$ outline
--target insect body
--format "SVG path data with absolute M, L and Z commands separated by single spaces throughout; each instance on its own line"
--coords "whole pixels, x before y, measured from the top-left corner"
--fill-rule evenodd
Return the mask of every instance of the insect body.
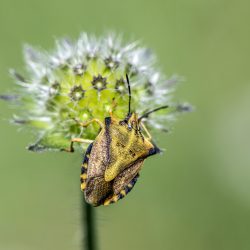
M 78 138 L 72 139 L 71 146 L 68 151 L 73 152 L 73 142 L 91 142 L 85 154 L 82 165 L 80 178 L 81 182 L 81 189 L 84 193 L 86 201 L 94 206 L 105 205 L 116 202 L 124 197 L 132 189 L 136 182 L 145 159 L 150 156 L 160 152 L 156 145 L 151 140 L 151 136 L 142 122 L 142 117 L 147 117 L 150 113 L 159 109 L 151 111 L 138 118 L 137 113 L 130 113 L 130 102 L 131 98 L 129 81 L 127 76 L 127 78 L 129 89 L 129 110 L 128 114 L 124 120 L 120 120 L 114 117 L 111 112 L 110 117 L 106 117 L 104 122 L 97 119 L 94 119 L 86 123 L 79 123 L 79 125 L 85 127 L 94 122 L 98 123 L 100 127 L 100 131 L 94 142 Z M 160 108 L 166 108 L 166 106 Z
M 153 144 L 152 144 L 148 138 L 143 136 L 139 127 L 137 116 L 134 112 L 127 121 L 120 121 L 112 117 L 105 118 L 105 123 L 101 124 L 101 130 L 95 141 L 89 146 L 85 155 L 81 171 L 81 188 L 84 192 L 86 201 L 91 204 L 97 206 L 102 204 L 106 205 L 117 201 L 125 196 L 133 187 L 139 175 L 144 159 L 149 156 L 158 153 L 159 149 Z

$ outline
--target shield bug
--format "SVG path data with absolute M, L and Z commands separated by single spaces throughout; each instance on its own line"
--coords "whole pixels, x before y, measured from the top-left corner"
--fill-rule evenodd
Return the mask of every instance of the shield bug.
M 150 114 L 161 109 L 167 108 L 169 106 L 163 106 L 150 111 L 139 117 L 135 112 L 131 112 L 131 93 L 129 80 L 126 74 L 129 95 L 128 110 L 127 116 L 123 120 L 117 119 L 110 111 L 110 117 L 106 117 L 103 122 L 97 119 L 93 119 L 85 123 L 78 122 L 79 126 L 85 127 L 94 122 L 100 125 L 100 131 L 95 140 L 93 141 L 80 138 L 75 138 L 71 140 L 71 144 L 69 149 L 63 151 L 74 152 L 73 146 L 74 142 L 86 143 L 90 143 L 87 149 L 82 163 L 80 179 L 81 183 L 81 189 L 84 193 L 86 201 L 94 206 L 107 205 L 116 202 L 124 197 L 131 191 L 137 180 L 144 161 L 148 157 L 160 152 L 159 148 L 153 143 L 150 134 L 142 121 L 143 118 L 147 118 Z

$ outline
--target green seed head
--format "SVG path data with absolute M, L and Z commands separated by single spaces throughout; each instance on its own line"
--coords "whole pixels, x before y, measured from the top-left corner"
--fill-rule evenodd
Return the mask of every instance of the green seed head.
M 56 41 L 56 48 L 53 53 L 41 52 L 27 45 L 24 50 L 25 59 L 28 71 L 26 78 L 12 70 L 12 74 L 20 86 L 18 90 L 19 99 L 20 115 L 14 119 L 16 123 L 34 129 L 37 140 L 29 149 L 36 151 L 47 149 L 59 149 L 68 147 L 71 138 L 78 137 L 89 139 L 94 139 L 98 133 L 98 126 L 92 125 L 86 128 L 81 128 L 75 120 L 85 122 L 93 118 L 104 119 L 112 109 L 113 115 L 121 119 L 125 118 L 128 111 L 128 94 L 126 78 L 127 73 L 130 80 L 132 92 L 132 110 L 140 114 L 162 105 L 168 105 L 172 108 L 154 114 L 146 121 L 151 128 L 161 129 L 166 127 L 166 122 L 172 120 L 176 111 L 183 111 L 188 106 L 176 105 L 170 100 L 174 85 L 177 81 L 176 77 L 166 79 L 160 72 L 155 69 L 155 56 L 146 48 L 142 48 L 136 43 L 122 43 L 120 36 L 110 35 L 98 38 L 83 33 L 77 41 L 72 41 L 68 39 L 64 39 Z

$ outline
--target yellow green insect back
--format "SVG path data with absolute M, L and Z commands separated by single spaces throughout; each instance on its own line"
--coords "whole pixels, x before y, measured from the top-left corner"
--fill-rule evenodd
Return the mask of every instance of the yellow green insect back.
M 13 101 L 19 109 L 19 113 L 12 119 L 15 123 L 32 129 L 37 137 L 36 141 L 27 148 L 33 151 L 53 150 L 74 151 L 73 143 L 78 142 L 87 150 L 81 168 L 81 189 L 84 193 L 87 201 L 95 206 L 112 204 L 124 197 L 133 187 L 138 177 L 145 158 L 159 152 L 147 130 L 166 130 L 168 124 L 178 112 L 190 110 L 188 105 L 174 103 L 171 97 L 178 78 L 174 76 L 167 78 L 155 68 L 155 57 L 149 49 L 140 46 L 139 42 L 123 43 L 121 37 L 111 34 L 99 38 L 83 33 L 78 40 L 63 39 L 56 41 L 56 49 L 50 53 L 37 50 L 26 44 L 24 51 L 27 73 L 23 76 L 12 69 L 11 72 L 19 86 L 16 90 L 16 94 L 0 96 L 4 99 Z M 133 94 L 129 95 L 130 91 L 130 86 Z M 162 110 L 161 106 L 169 108 Z

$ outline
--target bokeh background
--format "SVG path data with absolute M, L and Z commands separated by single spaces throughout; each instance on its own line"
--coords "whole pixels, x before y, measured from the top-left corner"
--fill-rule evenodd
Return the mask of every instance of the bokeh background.
M 54 45 L 54 38 L 67 35 L 76 38 L 82 30 L 100 35 L 107 29 L 125 33 L 125 37 L 139 38 L 158 55 L 160 66 L 167 75 L 178 74 L 186 77 L 186 81 L 177 88 L 176 100 L 187 101 L 196 106 L 196 111 L 181 117 L 175 125 L 172 133 L 158 135 L 158 144 L 167 150 L 163 155 L 149 158 L 146 162 L 140 178 L 133 191 L 127 198 L 112 206 L 96 208 L 98 236 L 98 245 L 100 250 L 126 249 L 217 250 L 250 250 L 250 76 L 249 72 L 250 44 L 250 2 L 242 0 L 189 0 L 121 1 L 47 0 L 39 1 L 29 0 L 15 1 L 0 0 L 0 94 L 13 89 L 13 82 L 7 73 L 9 68 L 23 69 L 22 50 L 23 43 L 29 43 L 47 49 L 52 49 Z M 21 133 L 7 122 L 13 111 L 2 101 L 0 107 L 1 120 L 0 125 L 0 250 L 20 250 L 81 249 L 83 232 L 81 226 L 81 196 L 79 185 L 80 154 L 43 153 L 37 154 L 26 151 L 25 146 L 33 139 L 29 133 Z

